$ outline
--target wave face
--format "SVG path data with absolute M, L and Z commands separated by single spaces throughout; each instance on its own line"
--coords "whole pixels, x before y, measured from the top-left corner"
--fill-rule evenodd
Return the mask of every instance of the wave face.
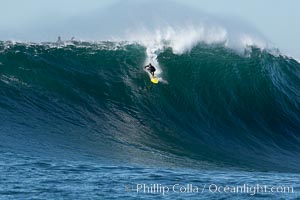
M 300 64 L 294 60 L 283 56 L 276 56 L 252 46 L 246 54 L 242 56 L 220 45 L 212 45 L 198 44 L 187 53 L 174 54 L 171 48 L 165 48 L 156 58 L 161 72 L 160 77 L 166 82 L 156 85 L 152 85 L 142 67 L 147 59 L 146 47 L 136 44 L 105 42 L 96 43 L 80 42 L 72 42 L 63 45 L 51 44 L 32 44 L 0 42 L 0 122 L 2 147 L 21 149 L 31 148 L 38 151 L 34 146 L 43 143 L 41 151 L 54 153 L 60 148 L 67 148 L 77 152 L 86 150 L 110 158 L 132 157 L 141 162 L 146 159 L 146 154 L 159 155 L 167 159 L 173 156 L 182 159 L 190 159 L 219 166 L 245 167 L 252 169 L 287 171 L 299 171 L 300 158 Z M 155 163 L 154 159 L 146 162 Z

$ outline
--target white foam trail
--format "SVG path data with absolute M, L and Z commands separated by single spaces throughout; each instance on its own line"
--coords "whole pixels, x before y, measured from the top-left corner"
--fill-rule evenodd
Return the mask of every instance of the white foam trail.
M 208 31 L 201 27 L 197 29 L 192 26 L 187 27 L 184 29 L 178 28 L 174 28 L 170 26 L 163 29 L 156 29 L 155 31 L 151 31 L 144 28 L 139 32 L 128 33 L 128 40 L 137 42 L 146 47 L 146 51 L 147 57 L 144 64 L 152 63 L 157 69 L 155 73 L 163 83 L 162 74 L 162 70 L 157 60 L 157 55 L 161 52 L 167 47 L 171 47 L 174 53 L 181 54 L 192 49 L 197 43 L 201 41 L 209 43 L 220 42 L 224 42 L 227 33 L 222 29 L 218 28 L 218 27 Z
M 151 49 L 151 52 L 156 51 L 160 51 L 167 47 L 171 47 L 174 54 L 181 54 L 189 51 L 195 46 L 199 43 L 212 44 L 222 44 L 227 47 L 239 51 L 239 52 L 250 46 L 255 46 L 261 49 L 269 48 L 267 47 L 271 45 L 265 39 L 256 35 L 252 35 L 243 33 L 232 32 L 224 27 L 220 26 L 197 26 L 190 25 L 183 27 L 175 27 L 169 26 L 162 29 L 150 30 L 145 29 L 145 28 L 138 32 L 127 32 L 127 36 L 126 39 L 130 41 L 136 41 L 141 44 L 150 49 Z
M 157 58 L 158 54 L 166 48 L 170 47 L 175 54 L 181 54 L 189 51 L 199 43 L 210 44 L 221 44 L 227 47 L 235 50 L 240 53 L 244 53 L 245 49 L 250 46 L 255 46 L 264 49 L 268 47 L 268 42 L 263 38 L 257 35 L 252 35 L 241 32 L 233 31 L 227 28 L 220 25 L 212 24 L 214 25 L 201 24 L 196 25 L 192 25 L 178 26 L 176 27 L 172 26 L 158 27 L 160 28 L 150 30 L 144 27 L 139 29 L 139 31 L 127 31 L 126 40 L 138 42 L 140 44 L 146 47 L 147 58 L 145 61 L 145 65 L 151 63 L 157 68 L 156 75 L 161 78 L 162 76 L 162 70 L 158 63 Z

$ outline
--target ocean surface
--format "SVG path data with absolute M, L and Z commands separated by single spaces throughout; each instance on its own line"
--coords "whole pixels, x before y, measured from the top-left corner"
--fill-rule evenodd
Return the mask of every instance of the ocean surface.
M 223 45 L 199 43 L 188 51 L 175 53 L 170 46 L 154 51 L 138 43 L 120 42 L 93 42 L 73 41 L 57 43 L 22 43 L 7 41 L 1 41 L 0 47 L 0 199 L 246 199 L 250 198 L 265 199 L 300 199 L 300 65 L 297 61 L 278 52 L 251 46 L 245 48 L 243 52 L 238 52 Z M 160 84 L 152 84 L 142 67 L 151 62 L 157 67 L 157 75 L 160 80 Z

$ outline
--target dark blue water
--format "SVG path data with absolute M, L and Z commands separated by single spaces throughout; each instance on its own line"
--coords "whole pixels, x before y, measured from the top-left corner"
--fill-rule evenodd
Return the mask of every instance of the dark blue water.
M 0 191 L 1 199 L 175 199 L 246 199 L 250 198 L 269 199 L 298 199 L 300 194 L 299 174 L 286 173 L 266 172 L 245 171 L 228 169 L 196 169 L 175 167 L 149 167 L 142 165 L 135 165 L 127 163 L 110 164 L 101 162 L 96 159 L 93 161 L 89 160 L 49 159 L 42 157 L 31 157 L 13 153 L 1 153 L 1 160 L 0 164 L 1 176 L 1 187 Z M 246 185 L 249 188 L 240 192 L 232 192 L 216 191 L 216 187 L 233 187 Z M 157 190 L 147 191 L 142 190 L 137 191 L 138 185 L 146 184 L 148 187 L 155 184 L 160 184 L 160 187 L 165 187 L 165 192 Z M 254 187 L 258 184 L 270 188 L 273 186 L 279 187 L 279 191 L 271 192 L 268 190 L 260 190 L 260 192 L 250 187 Z M 283 192 L 283 187 L 294 187 L 289 191 Z M 188 185 L 192 185 L 193 190 L 190 190 Z M 171 188 L 168 192 L 166 187 Z M 175 191 L 172 189 L 175 184 Z
M 179 55 L 174 54 L 171 49 L 166 49 L 158 55 L 157 60 L 163 72 L 161 76 L 167 83 L 151 84 L 147 75 L 142 68 L 147 57 L 145 47 L 135 44 L 105 42 L 97 43 L 72 42 L 64 45 L 50 44 L 32 44 L 0 42 L 0 164 L 1 180 L 0 198 L 5 199 L 184 199 L 242 199 L 255 197 L 262 199 L 299 199 L 300 134 L 300 64 L 292 59 L 252 47 L 243 56 L 221 46 L 209 46 L 200 44 L 187 53 Z M 235 187 L 243 187 L 248 190 L 235 191 Z M 154 188 L 155 184 L 160 187 L 159 191 Z

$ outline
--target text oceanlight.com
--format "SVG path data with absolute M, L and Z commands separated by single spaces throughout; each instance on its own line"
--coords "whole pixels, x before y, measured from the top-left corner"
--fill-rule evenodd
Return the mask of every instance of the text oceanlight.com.
M 284 186 L 261 185 L 259 184 L 251 185 L 247 184 L 239 185 L 229 185 L 207 184 L 200 185 L 188 184 L 175 184 L 171 185 L 155 184 L 134 184 L 136 185 L 126 186 L 124 190 L 138 193 L 151 194 L 158 194 L 165 195 L 169 193 L 203 193 L 207 192 L 212 193 L 243 193 L 251 195 L 266 193 L 294 193 L 294 188 L 291 186 L 282 185 Z

